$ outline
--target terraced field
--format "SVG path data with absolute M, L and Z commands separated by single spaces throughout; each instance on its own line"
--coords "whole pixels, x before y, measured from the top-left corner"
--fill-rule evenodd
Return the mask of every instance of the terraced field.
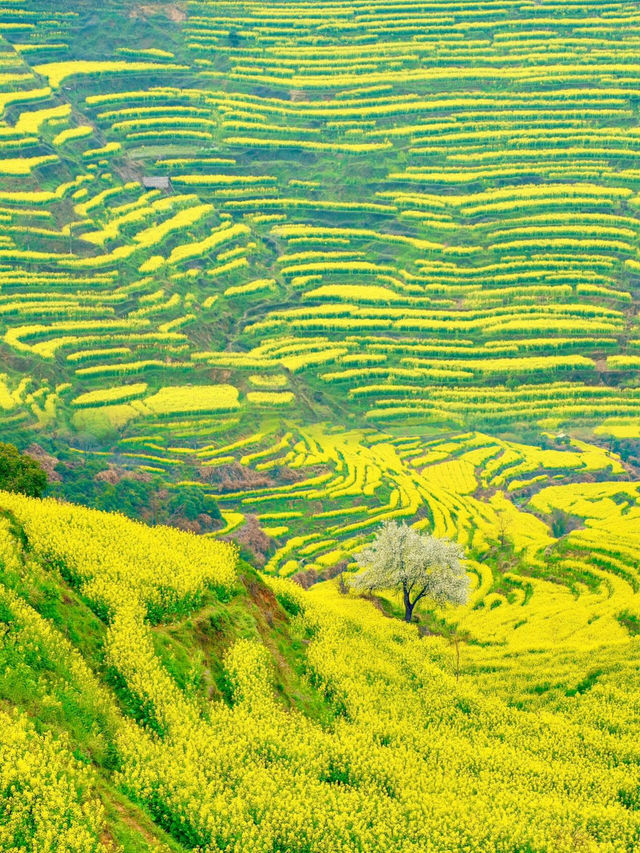
M 294 4 L 109 4 L 105 13 L 118 27 L 119 39 L 103 43 L 86 5 L 77 0 L 60 11 L 51 3 L 7 4 L 0 15 L 3 49 L 0 213 L 4 224 L 0 251 L 4 353 L 10 365 L 27 365 L 32 382 L 20 387 L 15 370 L 6 371 L 5 422 L 69 422 L 79 395 L 104 390 L 144 373 L 152 387 L 206 383 L 213 370 L 240 389 L 246 409 L 297 403 L 314 420 L 333 410 L 378 424 L 401 420 L 499 427 L 520 422 L 593 423 L 637 416 L 640 344 L 635 295 L 638 278 L 638 100 L 640 93 L 637 11 L 626 3 L 504 4 Z M 292 394 L 249 395 L 251 373 L 261 381 L 293 382 Z M 146 412 L 117 409 L 105 413 L 114 430 Z M 144 177 L 170 177 L 172 192 L 143 187 Z
M 2 125 L 0 129 L 0 322 L 3 364 L 0 423 L 7 436 L 36 441 L 65 460 L 92 459 L 159 477 L 173 490 L 188 482 L 218 501 L 234 526 L 250 513 L 274 540 L 267 565 L 277 572 L 337 565 L 380 518 L 399 515 L 459 536 L 481 551 L 485 524 L 495 531 L 501 505 L 514 518 L 533 509 L 522 502 L 560 475 L 570 483 L 577 471 L 629 481 L 639 473 L 615 460 L 606 475 L 606 453 L 597 446 L 558 450 L 553 436 L 565 433 L 599 443 L 611 436 L 640 439 L 640 331 L 638 320 L 640 172 L 637 168 L 640 81 L 638 11 L 626 3 L 422 3 L 142 4 L 111 0 L 97 20 L 89 3 L 16 2 L 0 9 Z M 513 479 L 492 481 L 491 463 L 522 454 Z M 315 530 L 299 503 L 313 500 L 324 531 Z M 539 522 L 532 536 L 542 548 L 548 542 Z M 233 463 L 253 470 L 248 478 L 227 469 Z M 291 483 L 278 478 L 282 465 L 293 471 Z M 215 483 L 236 476 L 238 490 Z M 527 431 L 527 449 L 512 443 Z M 435 452 L 446 466 L 429 465 Z

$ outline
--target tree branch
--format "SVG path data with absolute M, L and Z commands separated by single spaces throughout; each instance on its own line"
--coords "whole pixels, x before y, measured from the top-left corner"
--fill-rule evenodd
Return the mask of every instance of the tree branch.
M 427 594 L 428 588 L 426 584 L 422 589 L 417 595 L 414 599 L 412 605 L 413 606 L 423 597 Z

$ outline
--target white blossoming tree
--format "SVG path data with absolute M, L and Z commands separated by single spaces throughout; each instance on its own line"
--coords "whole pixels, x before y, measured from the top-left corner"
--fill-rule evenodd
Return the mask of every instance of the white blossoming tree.
M 403 596 L 406 622 L 411 622 L 416 604 L 423 598 L 427 597 L 439 604 L 466 604 L 469 592 L 469 580 L 461 563 L 465 553 L 461 546 L 447 539 L 440 539 L 428 534 L 421 534 L 404 523 L 389 521 L 382 525 L 372 543 L 356 555 L 356 561 L 365 571 L 352 578 L 351 585 L 353 589 L 401 589 Z

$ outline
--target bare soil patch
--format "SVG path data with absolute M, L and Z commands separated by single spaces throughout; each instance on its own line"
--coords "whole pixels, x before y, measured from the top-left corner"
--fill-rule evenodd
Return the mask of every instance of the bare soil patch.
M 169 20 L 175 23 L 184 23 L 187 19 L 187 13 L 176 4 L 168 3 L 150 3 L 139 5 L 133 8 L 130 14 L 130 18 L 134 19 L 139 18 L 147 18 L 159 15 L 163 15 Z

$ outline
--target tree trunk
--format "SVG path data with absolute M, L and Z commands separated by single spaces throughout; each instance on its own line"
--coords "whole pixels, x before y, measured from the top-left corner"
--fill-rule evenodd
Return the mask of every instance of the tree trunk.
M 405 587 L 403 590 L 403 597 L 404 601 L 405 613 L 404 619 L 409 624 L 412 620 L 413 610 L 416 602 L 411 602 L 409 593 Z

